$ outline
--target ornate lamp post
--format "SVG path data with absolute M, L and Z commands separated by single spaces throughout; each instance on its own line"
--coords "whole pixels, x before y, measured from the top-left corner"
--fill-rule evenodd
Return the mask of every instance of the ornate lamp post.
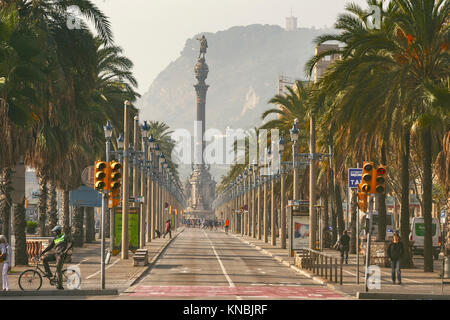
M 154 239 L 154 218 L 155 194 L 155 183 L 153 179 L 154 172 L 153 168 L 154 156 L 154 150 L 156 143 L 155 139 L 151 134 L 148 140 L 149 152 L 149 158 L 147 174 L 147 202 L 148 200 L 147 209 L 147 216 L 148 220 L 147 227 L 147 243 Z
M 163 155 L 161 151 L 159 158 L 159 169 L 158 173 L 159 177 L 159 183 L 158 202 L 159 206 L 157 214 L 158 216 L 158 230 L 162 231 L 163 221 L 163 215 L 164 209 L 163 196 L 164 176 L 164 165 L 165 158 L 164 153 Z
M 108 198 L 107 192 L 102 191 L 102 201 L 101 224 L 101 285 L 102 289 L 105 289 L 105 240 L 106 234 L 105 230 L 106 226 L 105 225 L 106 217 L 108 210 L 107 198 Z M 112 133 L 113 129 L 109 120 L 108 119 L 106 126 L 104 126 L 104 130 L 106 142 L 106 161 L 109 162 L 109 156 L 110 148 Z
M 293 167 L 293 200 L 299 200 L 298 178 L 298 167 L 296 159 L 297 151 L 297 144 L 299 131 L 298 126 L 298 119 L 295 119 L 294 122 L 293 126 L 290 131 L 291 139 L 293 143 L 292 147 Z
M 255 158 L 252 165 L 253 181 L 253 187 L 252 198 L 253 196 L 252 205 L 252 224 L 251 222 L 252 230 L 252 237 L 255 238 L 257 237 L 256 232 L 256 213 L 259 208 L 259 206 L 256 201 L 258 195 L 257 194 L 258 187 L 257 180 L 257 176 L 258 166 Z M 259 203 L 259 199 L 258 197 L 258 201 Z
M 144 248 L 145 244 L 145 238 L 146 224 L 148 223 L 148 219 L 146 215 L 147 208 L 149 205 L 149 200 L 147 197 L 147 193 L 146 176 L 148 156 L 148 134 L 150 127 L 145 120 L 144 123 L 141 127 L 142 145 L 141 143 L 142 153 L 142 159 L 140 163 L 141 184 L 141 188 L 140 193 L 142 198 L 143 196 L 145 199 L 144 203 L 141 203 L 140 210 L 141 223 L 140 224 L 140 248 Z
M 285 147 L 285 143 L 282 136 L 281 136 L 279 141 L 278 150 L 279 148 L 280 162 L 280 186 L 281 184 L 280 191 L 280 199 L 281 205 L 280 212 L 281 228 L 280 237 L 281 247 L 282 249 L 286 249 L 286 216 L 285 189 L 285 169 L 282 163 L 282 157 Z

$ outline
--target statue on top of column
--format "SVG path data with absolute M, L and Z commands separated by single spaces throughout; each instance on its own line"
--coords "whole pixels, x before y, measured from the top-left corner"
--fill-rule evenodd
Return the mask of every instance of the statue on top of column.
M 205 58 L 205 54 L 207 53 L 208 44 L 206 39 L 204 35 L 200 38 L 198 38 L 196 39 L 200 41 L 200 52 L 198 58 L 200 59 L 202 54 L 203 54 L 203 58 Z

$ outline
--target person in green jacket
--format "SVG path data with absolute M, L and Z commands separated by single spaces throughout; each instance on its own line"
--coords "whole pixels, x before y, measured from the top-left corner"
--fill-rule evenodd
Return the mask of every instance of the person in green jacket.
M 72 245 L 71 241 L 62 232 L 61 226 L 56 226 L 51 230 L 55 237 L 50 244 L 46 249 L 42 251 L 41 256 L 43 256 L 42 262 L 43 262 L 46 273 L 45 277 L 52 278 L 53 276 L 49 266 L 49 262 L 56 261 L 57 267 L 57 289 L 64 289 L 62 285 L 62 275 L 61 273 L 64 263 L 67 252 L 71 249 Z M 54 253 L 46 254 L 46 253 L 54 248 Z

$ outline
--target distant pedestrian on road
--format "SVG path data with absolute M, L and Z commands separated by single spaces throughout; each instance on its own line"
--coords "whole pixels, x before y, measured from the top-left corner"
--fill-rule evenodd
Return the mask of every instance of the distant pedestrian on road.
M 392 241 L 388 247 L 387 252 L 388 250 L 388 255 L 391 260 L 392 272 L 392 280 L 395 285 L 396 281 L 396 277 L 397 275 L 398 284 L 401 284 L 401 258 L 403 257 L 404 253 L 404 248 L 402 242 L 400 241 L 400 237 L 398 233 L 396 232 L 393 237 Z
M 228 234 L 229 222 L 228 218 L 227 220 L 226 218 L 225 225 L 225 233 Z
M 164 239 L 167 234 L 168 232 L 171 240 L 171 225 L 170 220 L 167 220 L 166 223 L 165 228 L 165 232 L 163 236 Z
M 345 264 L 348 264 L 348 258 L 349 246 L 350 238 L 348 235 L 346 230 L 345 230 L 339 240 L 339 249 L 341 253 L 341 262 L 344 262 L 344 258 L 345 260 Z
M 9 291 L 8 276 L 8 272 L 10 271 L 11 267 L 11 257 L 12 253 L 10 245 L 8 244 L 6 236 L 2 235 L 0 235 L 0 258 L 3 262 L 2 275 L 2 281 L 3 291 Z

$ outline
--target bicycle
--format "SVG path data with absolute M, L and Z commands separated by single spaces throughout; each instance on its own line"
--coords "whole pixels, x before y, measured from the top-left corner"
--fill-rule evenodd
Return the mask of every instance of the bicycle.
M 36 262 L 35 268 L 23 271 L 19 277 L 19 286 L 23 291 L 32 290 L 38 291 L 42 285 L 42 279 L 43 277 L 47 278 L 52 286 L 57 286 L 57 273 L 55 272 L 53 277 L 48 277 L 45 271 L 38 266 L 44 266 L 39 264 L 39 259 L 37 256 L 32 259 Z M 70 289 L 78 289 L 81 284 L 81 277 L 77 271 L 69 268 L 70 269 L 64 269 L 61 271 L 62 277 L 63 287 Z

